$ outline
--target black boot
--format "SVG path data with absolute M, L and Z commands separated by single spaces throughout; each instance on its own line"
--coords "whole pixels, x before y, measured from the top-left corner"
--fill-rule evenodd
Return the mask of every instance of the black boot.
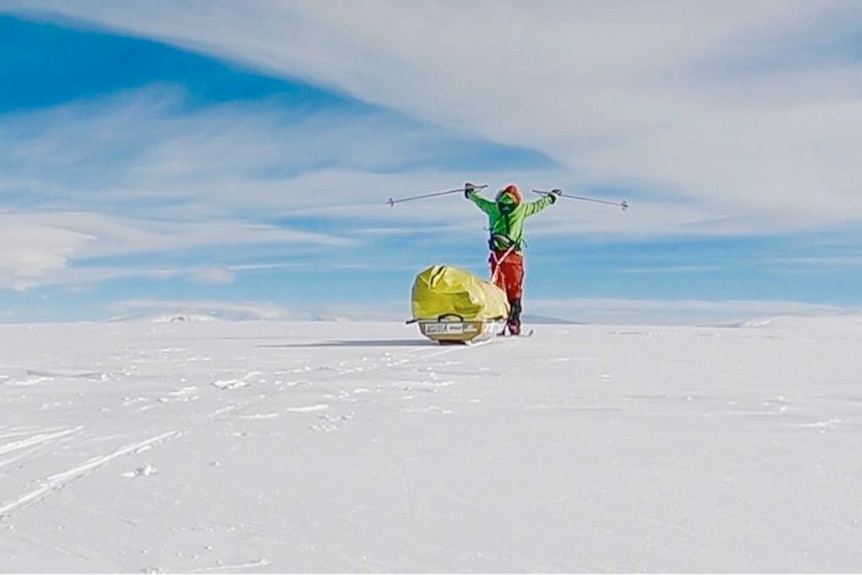
M 520 319 L 522 308 L 521 299 L 516 299 L 510 300 L 510 307 L 511 309 L 507 324 L 510 335 L 520 335 L 521 329 L 521 319 Z

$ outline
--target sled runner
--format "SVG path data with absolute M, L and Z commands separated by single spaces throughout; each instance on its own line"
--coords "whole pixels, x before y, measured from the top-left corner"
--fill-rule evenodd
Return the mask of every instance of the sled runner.
M 472 343 L 489 339 L 504 330 L 509 313 L 509 305 L 504 292 L 499 287 L 467 271 L 452 266 L 436 265 L 428 268 L 416 276 L 412 291 L 412 306 L 413 318 L 407 323 L 418 323 L 422 335 L 440 343 Z

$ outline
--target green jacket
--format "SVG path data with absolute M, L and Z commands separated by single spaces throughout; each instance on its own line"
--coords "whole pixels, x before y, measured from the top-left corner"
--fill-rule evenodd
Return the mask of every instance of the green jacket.
M 489 216 L 491 239 L 490 246 L 492 250 L 505 251 L 514 243 L 514 251 L 518 252 L 522 251 L 524 244 L 524 222 L 526 218 L 538 213 L 555 202 L 553 198 L 547 195 L 532 202 L 518 204 L 509 215 L 502 214 L 497 203 L 481 197 L 475 190 L 467 195 L 479 208 Z

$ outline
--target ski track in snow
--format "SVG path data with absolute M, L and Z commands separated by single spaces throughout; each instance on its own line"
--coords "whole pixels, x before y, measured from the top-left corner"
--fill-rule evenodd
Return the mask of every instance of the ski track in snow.
M 218 565 L 214 566 L 188 570 L 189 573 L 216 573 L 224 571 L 230 571 L 240 569 L 251 569 L 253 570 L 271 565 L 270 561 L 266 559 L 259 559 L 256 560 L 238 564 Z
M 121 456 L 140 451 L 153 445 L 179 436 L 179 432 L 171 431 L 124 447 L 110 454 L 96 458 L 73 468 L 47 477 L 39 488 L 18 498 L 7 504 L 0 506 L 0 521 L 12 515 L 15 511 L 43 500 L 51 494 L 73 482 L 84 477 L 113 460 Z M 59 437 L 79 432 L 81 427 L 64 433 L 53 435 Z
M 57 430 L 46 430 L 21 440 L 5 444 L 0 446 L 0 455 L 50 442 L 77 433 L 83 428 L 78 426 L 77 428 Z M 11 434 L 12 436 L 26 434 L 26 432 L 16 432 Z

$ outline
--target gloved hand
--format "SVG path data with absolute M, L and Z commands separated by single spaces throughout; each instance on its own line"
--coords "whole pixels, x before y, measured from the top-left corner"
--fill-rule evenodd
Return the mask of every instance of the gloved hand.
M 465 198 L 469 199 L 471 193 L 475 192 L 476 188 L 474 184 L 468 182 L 464 184 L 464 192 Z
M 562 195 L 562 190 L 557 188 L 558 189 L 552 189 L 547 196 L 551 198 L 551 204 L 555 203 L 558 198 L 558 197 Z

